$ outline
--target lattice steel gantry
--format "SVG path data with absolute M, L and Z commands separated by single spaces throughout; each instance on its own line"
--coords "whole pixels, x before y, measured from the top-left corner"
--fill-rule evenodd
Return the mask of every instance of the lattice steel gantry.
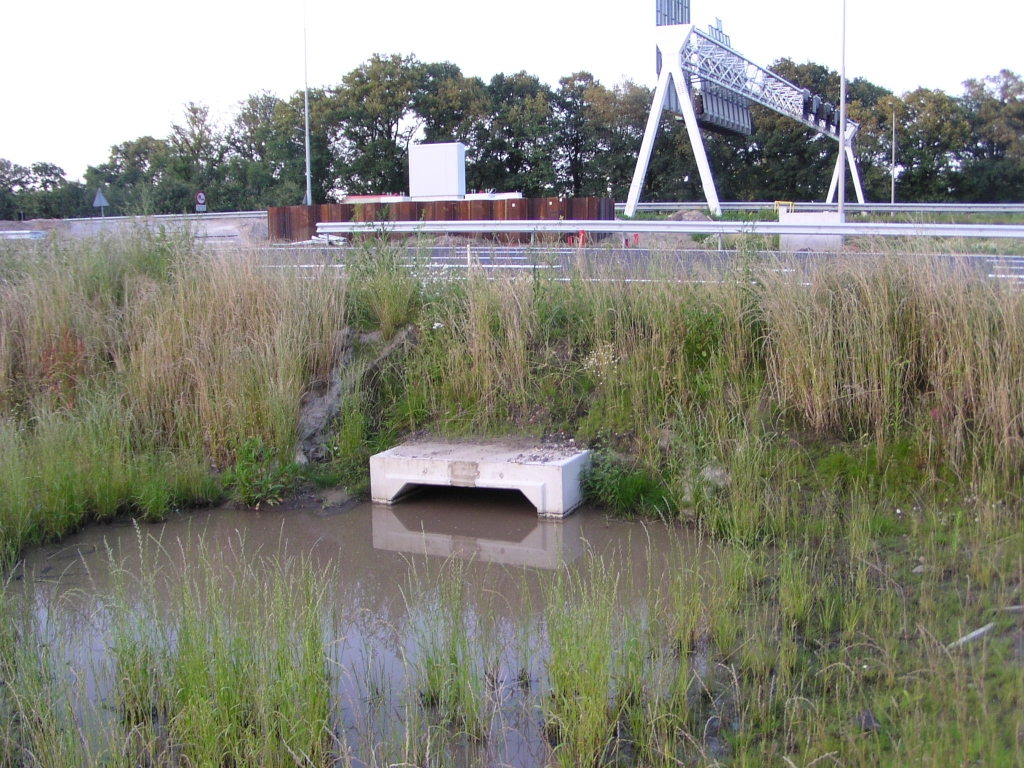
M 645 178 L 662 111 L 668 109 L 683 117 L 709 207 L 715 215 L 720 215 L 721 207 L 707 155 L 700 132 L 700 124 L 704 123 L 716 130 L 747 134 L 751 133 L 749 105 L 758 104 L 797 121 L 838 142 L 839 136 L 839 109 L 751 61 L 733 49 L 719 22 L 706 33 L 689 23 L 689 0 L 656 0 L 656 38 L 659 77 L 625 209 L 626 216 L 634 216 Z M 848 119 L 846 134 L 846 153 L 859 203 L 865 202 L 852 145 L 859 126 Z M 834 169 L 827 202 L 833 202 L 839 183 L 839 162 Z

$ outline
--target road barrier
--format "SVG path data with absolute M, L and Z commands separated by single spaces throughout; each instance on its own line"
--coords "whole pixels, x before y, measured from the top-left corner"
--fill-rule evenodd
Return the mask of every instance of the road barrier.
M 846 203 L 845 208 L 848 213 L 933 214 L 1024 214 L 1024 203 L 977 204 L 973 203 Z M 686 201 L 688 202 L 650 202 L 638 204 L 638 212 L 661 213 L 689 210 L 708 211 L 706 202 Z M 776 209 L 776 202 L 731 202 L 721 203 L 722 211 L 743 212 L 750 212 Z M 801 212 L 833 212 L 837 210 L 836 204 L 812 202 L 793 203 L 793 210 Z M 616 203 L 616 211 L 621 213 L 625 208 L 626 203 Z
M 470 234 L 477 233 L 500 234 L 576 234 L 583 231 L 589 234 L 616 234 L 627 237 L 637 234 L 773 235 L 968 238 L 1024 239 L 1024 225 L 848 222 L 841 224 L 803 224 L 754 221 L 730 221 L 574 220 L 521 220 L 517 221 L 469 221 L 321 222 L 316 226 L 317 234 L 325 236 L 361 233 L 368 234 Z

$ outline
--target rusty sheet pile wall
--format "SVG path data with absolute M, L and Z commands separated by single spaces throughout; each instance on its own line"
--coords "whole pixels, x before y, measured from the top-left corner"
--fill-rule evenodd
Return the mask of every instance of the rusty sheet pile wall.
M 268 209 L 268 232 L 270 240 L 299 241 L 310 240 L 316 233 L 316 224 L 320 222 L 429 221 L 550 220 L 611 220 L 615 218 L 614 201 L 610 198 L 569 198 L 549 197 L 545 198 L 477 199 L 450 201 L 405 201 L 389 203 L 325 204 L 317 205 L 272 207 Z

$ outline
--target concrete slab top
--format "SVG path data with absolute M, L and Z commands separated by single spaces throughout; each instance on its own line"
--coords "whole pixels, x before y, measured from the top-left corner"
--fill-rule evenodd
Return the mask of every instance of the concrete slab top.
M 398 458 L 529 465 L 533 464 L 558 465 L 567 463 L 587 452 L 571 444 L 543 443 L 518 439 L 496 439 L 492 440 L 441 441 L 437 440 L 415 441 L 397 446 L 379 455 Z
M 511 438 L 500 440 L 424 440 L 409 442 L 373 456 L 370 460 L 371 494 L 373 501 L 390 504 L 419 486 L 446 486 L 520 490 L 534 505 L 542 517 L 564 517 L 582 503 L 581 476 L 590 463 L 590 452 L 579 448 L 573 443 L 545 443 L 533 440 Z

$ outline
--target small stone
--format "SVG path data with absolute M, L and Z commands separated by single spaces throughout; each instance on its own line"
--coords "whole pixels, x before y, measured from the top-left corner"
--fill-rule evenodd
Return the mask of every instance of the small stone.
M 876 732 L 881 729 L 881 725 L 875 717 L 870 709 L 865 708 L 858 712 L 854 719 L 855 724 L 863 731 L 868 732 Z
M 342 488 L 338 488 L 329 490 L 322 494 L 322 500 L 324 508 L 336 506 L 342 506 L 348 502 L 353 498 Z
M 694 505 L 693 488 L 689 482 L 685 482 L 682 489 L 680 503 L 684 507 L 690 507 Z
M 727 469 L 719 465 L 708 465 L 700 472 L 700 479 L 709 485 L 717 489 L 725 489 L 729 484 L 731 479 Z
M 365 345 L 373 345 L 382 342 L 384 337 L 382 331 L 378 330 L 370 332 L 366 332 L 359 334 L 356 338 L 357 343 Z
M 294 461 L 295 464 L 301 466 L 308 464 L 308 459 L 301 448 L 296 450 Z
M 920 556 L 918 559 L 919 563 L 923 564 L 926 563 L 926 559 L 924 556 Z
M 682 209 L 673 213 L 669 216 L 669 220 L 674 221 L 695 221 L 700 222 L 711 221 L 713 220 L 700 211 L 691 209 Z
M 664 453 L 668 453 L 672 447 L 676 437 L 675 433 L 671 429 L 663 428 L 660 433 L 658 444 L 659 450 Z
M 914 574 L 919 574 L 923 573 L 926 569 L 925 565 L 921 564 L 913 568 L 911 572 Z

